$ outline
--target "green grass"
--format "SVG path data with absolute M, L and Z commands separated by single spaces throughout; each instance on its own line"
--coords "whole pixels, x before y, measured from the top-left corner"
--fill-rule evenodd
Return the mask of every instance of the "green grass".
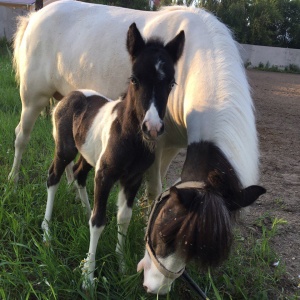
M 142 288 L 142 274 L 136 274 L 136 267 L 144 252 L 144 221 L 141 209 L 135 205 L 125 249 L 126 274 L 119 274 L 115 247 L 117 239 L 116 212 L 115 200 L 117 193 L 117 187 L 113 190 L 108 204 L 107 225 L 100 239 L 97 254 L 97 287 L 89 294 L 81 290 L 81 275 L 80 264 L 82 259 L 86 257 L 89 241 L 89 229 L 84 211 L 80 204 L 75 201 L 75 194 L 67 185 L 64 178 L 57 194 L 51 225 L 53 239 L 50 247 L 42 243 L 42 233 L 40 226 L 43 219 L 46 203 L 46 184 L 47 170 L 51 161 L 54 147 L 51 132 L 51 118 L 39 118 L 33 131 L 31 139 L 23 158 L 19 184 L 16 188 L 6 180 L 12 164 L 14 152 L 13 144 L 14 138 L 14 130 L 19 120 L 21 104 L 11 65 L 11 59 L 5 43 L 0 43 L 0 128 L 1 132 L 0 153 L 0 299 L 110 299 L 144 299 L 197 299 L 194 293 L 179 278 L 170 294 L 166 296 L 147 295 Z M 207 294 L 212 299 L 285 299 L 281 283 L 285 275 L 282 263 L 276 269 L 272 265 L 278 258 L 270 246 L 272 239 L 276 234 L 276 228 L 283 220 L 273 219 L 265 214 L 253 225 L 255 229 L 236 230 L 236 241 L 229 259 L 222 267 L 206 272 L 191 264 L 188 269 L 191 276 Z M 93 181 L 91 175 L 88 184 L 88 190 L 91 200 L 93 195 Z M 271 220 L 269 225 L 264 224 L 266 219 Z

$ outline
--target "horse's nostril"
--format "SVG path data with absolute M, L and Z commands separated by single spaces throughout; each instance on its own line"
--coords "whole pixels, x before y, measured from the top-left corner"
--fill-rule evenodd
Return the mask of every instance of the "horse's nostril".
M 142 131 L 145 133 L 147 133 L 148 129 L 147 128 L 146 123 L 145 121 L 142 125 Z
M 144 285 L 143 285 L 143 287 L 147 293 L 148 287 Z

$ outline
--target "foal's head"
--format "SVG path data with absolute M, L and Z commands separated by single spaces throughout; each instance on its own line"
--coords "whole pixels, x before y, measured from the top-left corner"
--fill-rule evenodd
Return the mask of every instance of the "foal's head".
M 185 41 L 184 31 L 182 31 L 173 39 L 165 45 L 158 39 L 151 39 L 145 42 L 134 22 L 129 28 L 127 36 L 127 49 L 130 55 L 132 63 L 132 73 L 130 77 L 130 83 L 127 94 L 133 101 L 138 119 L 141 125 L 141 129 L 144 139 L 148 141 L 154 141 L 164 130 L 164 126 L 163 119 L 166 111 L 167 101 L 172 88 L 175 84 L 175 71 L 174 66 L 182 54 Z

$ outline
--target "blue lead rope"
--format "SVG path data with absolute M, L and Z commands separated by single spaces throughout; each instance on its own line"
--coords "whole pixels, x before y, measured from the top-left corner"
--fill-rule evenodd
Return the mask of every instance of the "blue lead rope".
M 206 295 L 201 289 L 194 281 L 189 275 L 186 270 L 185 270 L 181 276 L 182 279 L 189 284 L 192 289 L 202 298 L 200 299 L 209 300 L 209 299 Z

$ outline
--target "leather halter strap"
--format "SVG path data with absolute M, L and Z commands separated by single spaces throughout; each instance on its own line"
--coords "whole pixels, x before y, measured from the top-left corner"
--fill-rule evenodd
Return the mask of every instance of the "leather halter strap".
M 182 275 L 183 271 L 184 273 L 185 268 L 183 268 L 177 272 L 173 272 L 169 270 L 158 260 L 150 243 L 150 233 L 149 235 L 151 221 L 155 210 L 156 210 L 157 205 L 165 198 L 170 195 L 170 188 L 166 189 L 162 194 L 157 197 L 154 203 L 149 217 L 148 224 L 146 230 L 145 238 L 146 244 L 146 248 L 151 259 L 154 263 L 157 269 L 166 277 L 174 280 L 175 279 Z M 205 185 L 203 182 L 193 181 L 188 181 L 186 182 L 180 182 L 174 185 L 175 187 L 179 189 L 190 188 L 194 188 L 203 189 Z

